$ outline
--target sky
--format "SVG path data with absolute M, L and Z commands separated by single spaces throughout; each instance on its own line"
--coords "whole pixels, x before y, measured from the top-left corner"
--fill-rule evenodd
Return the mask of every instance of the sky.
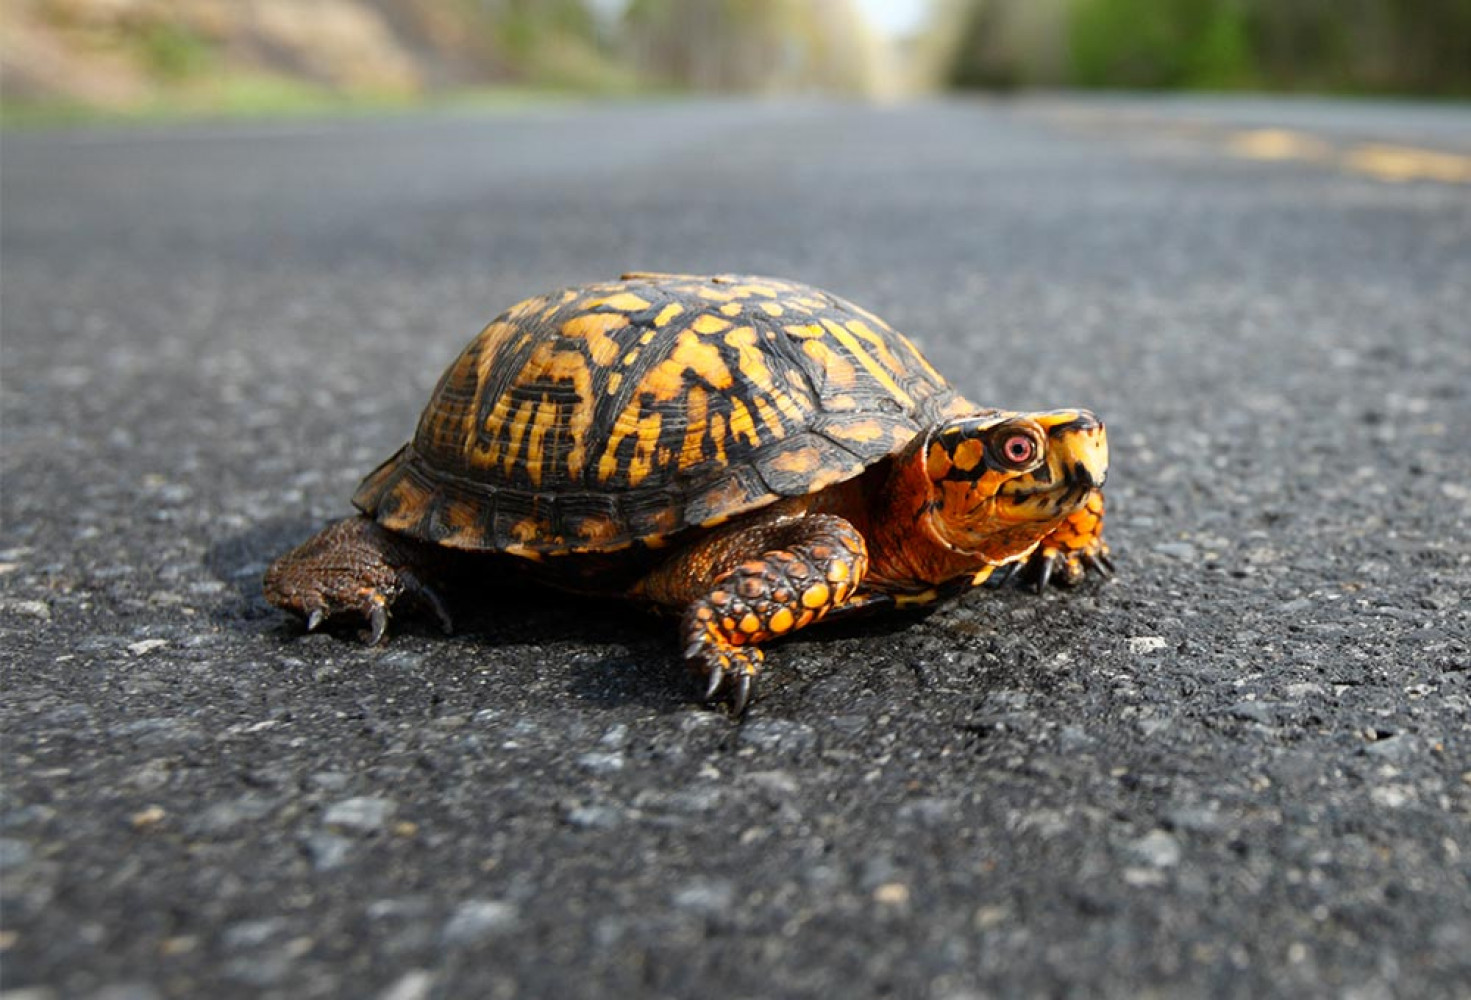
M 923 24 L 929 7 L 929 0 L 856 0 L 857 6 L 861 8 L 872 26 L 881 33 L 891 37 L 901 37 L 916 33 Z
M 923 25 L 932 0 L 855 0 L 856 5 L 861 9 L 871 25 L 879 32 L 891 38 L 915 34 Z M 610 18 L 618 16 L 628 5 L 629 0 L 589 0 L 589 5 Z

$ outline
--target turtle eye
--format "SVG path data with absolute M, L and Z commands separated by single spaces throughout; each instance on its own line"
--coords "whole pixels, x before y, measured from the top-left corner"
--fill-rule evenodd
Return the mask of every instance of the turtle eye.
M 1017 433 L 1006 437 L 1002 442 L 1000 448 L 1000 457 L 1009 465 L 1015 467 L 1025 466 L 1035 458 L 1037 453 L 1037 445 L 1035 440 L 1029 435 Z

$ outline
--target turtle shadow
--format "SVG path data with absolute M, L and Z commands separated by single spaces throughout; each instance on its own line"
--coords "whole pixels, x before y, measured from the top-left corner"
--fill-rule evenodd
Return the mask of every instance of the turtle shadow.
M 486 649 L 555 644 L 586 645 L 592 652 L 557 653 L 569 661 L 569 694 L 604 709 L 633 705 L 659 712 L 683 709 L 700 702 L 703 686 L 679 656 L 678 616 L 650 611 L 624 600 L 570 594 L 512 572 L 487 572 L 487 565 L 468 558 L 449 568 L 440 590 L 453 620 L 455 640 Z M 303 622 L 266 602 L 261 579 L 270 562 L 331 522 L 303 515 L 269 518 L 216 539 L 206 551 L 205 566 L 224 585 L 223 596 L 207 609 L 212 621 L 221 628 L 284 644 L 308 635 Z M 781 649 L 842 640 L 878 639 L 900 633 L 934 612 L 934 606 L 899 611 L 889 610 L 823 623 L 767 645 L 779 668 Z M 439 640 L 444 637 L 433 616 L 409 610 L 394 618 L 393 636 Z M 365 635 L 362 625 L 352 622 L 326 625 L 322 630 L 338 641 L 361 645 Z
M 550 636 L 572 639 L 618 640 L 621 635 L 651 637 L 660 617 L 615 600 L 586 597 L 558 590 L 497 566 L 466 557 L 448 565 L 437 587 L 453 619 L 454 634 L 502 644 L 543 641 Z M 336 520 L 296 516 L 271 518 L 219 538 L 208 548 L 204 559 L 207 570 L 225 586 L 225 598 L 211 609 L 218 624 L 259 632 L 258 621 L 279 621 L 282 634 L 299 634 L 305 630 L 300 621 L 269 604 L 262 589 L 262 578 L 270 562 Z M 423 609 L 407 607 L 394 616 L 393 633 L 440 635 L 435 619 Z M 351 623 L 335 627 L 330 621 L 323 630 L 335 635 L 351 635 L 360 629 Z
M 647 611 L 627 602 L 567 593 L 496 566 L 465 559 L 448 567 L 440 589 L 453 622 L 453 638 L 485 649 L 564 643 L 611 651 L 590 656 L 572 652 L 571 692 L 590 703 L 606 707 L 635 703 L 661 711 L 687 705 L 699 695 L 677 655 L 676 618 Z M 286 645 L 309 634 L 301 620 L 272 606 L 263 595 L 262 578 L 270 562 L 332 522 L 307 516 L 285 516 L 266 519 L 216 538 L 206 551 L 204 568 L 224 586 L 221 596 L 205 610 L 213 623 L 223 629 Z M 441 640 L 445 636 L 433 616 L 412 607 L 394 617 L 391 636 Z M 328 623 L 320 630 L 337 641 L 360 646 L 366 636 L 361 623 Z
M 207 609 L 212 622 L 225 629 L 255 633 L 270 629 L 268 624 L 284 617 L 265 600 L 261 583 L 265 570 L 272 560 L 321 528 L 328 522 L 306 516 L 280 516 L 254 523 L 243 529 L 215 538 L 207 548 L 203 566 L 224 586 L 221 599 Z

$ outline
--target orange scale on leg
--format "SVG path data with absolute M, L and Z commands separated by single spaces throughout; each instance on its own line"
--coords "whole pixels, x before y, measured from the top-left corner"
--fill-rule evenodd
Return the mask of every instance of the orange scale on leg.
M 830 588 L 825 583 L 818 583 L 804 591 L 801 598 L 801 602 L 804 607 L 815 610 L 823 607 L 829 603 L 831 596 Z

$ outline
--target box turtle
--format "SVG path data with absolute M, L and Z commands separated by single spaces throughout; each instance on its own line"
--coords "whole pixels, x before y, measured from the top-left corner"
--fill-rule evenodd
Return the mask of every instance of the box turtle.
M 863 309 L 814 287 L 763 277 L 630 274 L 616 282 L 574 287 L 523 301 L 489 324 L 442 375 L 410 442 L 365 478 L 352 500 L 362 515 L 337 522 L 270 565 L 263 584 L 268 600 L 305 618 L 308 629 L 338 617 L 368 622 L 371 642 L 382 642 L 391 612 L 417 606 L 450 623 L 438 591 L 451 560 L 500 575 L 507 566 L 568 591 L 618 596 L 679 613 L 683 655 L 703 677 L 707 700 L 724 699 L 739 716 L 750 700 L 767 641 L 857 610 L 924 604 L 1024 568 L 1039 591 L 1050 581 L 1069 585 L 1112 568 L 1101 532 L 1107 448 L 1103 424 L 1087 409 L 1021 413 L 976 406 L 954 391 L 906 337 Z

